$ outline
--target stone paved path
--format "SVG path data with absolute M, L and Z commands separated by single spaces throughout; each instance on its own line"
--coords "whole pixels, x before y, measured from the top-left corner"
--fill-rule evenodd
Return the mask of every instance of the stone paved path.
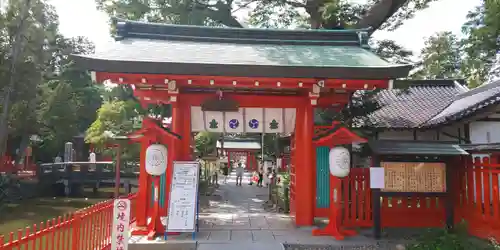
M 236 186 L 236 177 L 233 171 L 226 185 L 222 183 L 217 191 L 221 198 L 219 201 L 210 201 L 210 208 L 203 211 L 200 215 L 200 231 L 197 237 L 200 249 L 204 250 L 213 248 L 204 248 L 203 244 L 207 245 L 213 242 L 222 243 L 234 243 L 239 245 L 238 249 L 243 250 L 247 249 L 243 246 L 254 247 L 253 249 L 282 249 L 281 243 L 322 244 L 336 245 L 365 242 L 370 240 L 364 237 L 356 237 L 340 242 L 336 241 L 330 237 L 313 237 L 311 234 L 311 228 L 305 229 L 297 229 L 294 225 L 291 217 L 287 215 L 283 214 L 268 212 L 263 209 L 263 205 L 268 196 L 268 189 L 248 185 L 250 174 L 246 173 L 242 186 Z M 269 244 L 264 248 L 256 247 L 257 242 L 260 244 Z
M 216 191 L 216 199 L 210 200 L 210 208 L 202 210 L 199 216 L 200 230 L 197 234 L 198 250 L 223 250 L 230 249 L 247 250 L 254 249 L 279 250 L 283 249 L 282 243 L 315 244 L 325 244 L 337 246 L 370 242 L 368 238 L 360 236 L 352 237 L 341 242 L 335 240 L 331 237 L 312 237 L 311 228 L 305 229 L 299 229 L 294 226 L 291 216 L 264 211 L 263 205 L 267 198 L 268 189 L 248 185 L 251 173 L 245 173 L 242 186 L 236 186 L 236 177 L 234 171 L 228 179 L 227 184 L 222 183 L 222 179 L 219 180 L 220 186 Z M 174 236 L 176 240 L 191 240 L 191 233 L 186 235 Z

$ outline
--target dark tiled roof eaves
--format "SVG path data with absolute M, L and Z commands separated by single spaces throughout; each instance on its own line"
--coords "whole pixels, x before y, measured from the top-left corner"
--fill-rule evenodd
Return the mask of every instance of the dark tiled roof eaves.
M 422 126 L 428 128 L 441 126 L 466 119 L 479 113 L 480 112 L 487 110 L 487 108 L 500 103 L 500 79 L 498 81 L 483 85 L 479 87 L 458 95 L 455 99 L 447 108 L 442 111 L 442 113 L 431 119 Z
M 459 93 L 463 92 L 455 84 L 453 80 L 430 80 L 408 81 L 402 80 L 395 82 L 393 90 L 383 90 L 375 97 L 381 107 L 369 115 L 369 123 L 374 127 L 380 129 L 402 130 L 409 129 L 418 129 L 423 124 L 438 114 L 450 104 Z

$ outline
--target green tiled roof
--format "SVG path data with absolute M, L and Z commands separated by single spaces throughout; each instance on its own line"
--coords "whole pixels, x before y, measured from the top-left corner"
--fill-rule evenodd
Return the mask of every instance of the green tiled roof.
M 121 21 L 118 25 L 118 40 L 105 51 L 91 55 L 74 55 L 76 62 L 85 69 L 96 71 L 137 73 L 242 76 L 281 77 L 304 77 L 385 79 L 405 77 L 410 69 L 410 65 L 394 65 L 380 58 L 368 49 L 366 32 L 362 30 L 342 31 L 308 30 L 280 30 L 220 28 L 155 24 L 126 21 Z

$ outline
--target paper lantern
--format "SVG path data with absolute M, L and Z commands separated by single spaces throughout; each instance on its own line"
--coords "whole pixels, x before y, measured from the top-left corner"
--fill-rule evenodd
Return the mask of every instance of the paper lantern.
M 167 168 L 167 149 L 164 145 L 158 144 L 154 144 L 149 146 L 146 150 L 146 160 L 145 164 L 146 172 L 151 175 L 156 176 L 157 176 L 161 175 L 165 173 Z
M 330 172 L 333 176 L 340 177 L 340 178 L 348 176 L 350 171 L 350 155 L 349 150 L 343 147 L 335 147 L 330 150 L 329 155 L 329 164 Z

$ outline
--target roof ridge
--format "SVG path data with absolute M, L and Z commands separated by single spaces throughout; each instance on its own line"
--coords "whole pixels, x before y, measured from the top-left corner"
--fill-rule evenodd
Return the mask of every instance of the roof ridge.
M 124 23 L 146 25 L 152 26 L 175 27 L 187 27 L 199 29 L 211 29 L 215 30 L 219 29 L 224 30 L 251 30 L 256 31 L 279 32 L 284 32 L 297 31 L 311 33 L 348 33 L 367 32 L 371 30 L 371 28 L 355 29 L 343 29 L 345 30 L 339 29 L 279 29 L 271 28 L 267 29 L 261 28 L 250 28 L 230 27 L 208 26 L 191 25 L 162 23 L 152 22 L 139 21 L 119 18 L 114 18 L 117 23 L 123 22 Z
M 432 120 L 453 104 L 456 102 L 468 97 L 478 94 L 483 93 L 492 89 L 500 86 L 500 80 L 487 84 L 481 86 L 481 87 L 473 89 L 457 95 L 455 99 L 450 103 L 442 110 L 430 119 L 423 123 L 424 127 L 434 126 L 443 123 L 443 121 L 435 124 L 426 124 Z M 456 121 L 463 118 L 463 116 L 470 112 L 470 109 L 474 107 L 481 107 L 478 109 L 482 109 L 490 105 L 499 103 L 500 91 L 499 93 L 494 94 L 483 100 L 468 106 L 464 109 L 458 112 L 453 113 L 442 117 L 446 123 L 450 121 Z M 478 110 L 472 111 L 474 112 Z
M 496 87 L 500 86 L 500 79 L 497 80 L 490 83 L 487 83 L 475 88 L 465 92 L 458 96 L 456 96 L 460 99 L 464 97 L 465 97 L 481 93 L 489 90 Z
M 268 29 L 216 27 L 187 25 L 178 25 L 158 23 L 153 23 L 116 19 L 116 34 L 115 39 L 120 40 L 128 38 L 137 38 L 159 40 L 197 41 L 214 42 L 241 43 L 281 44 L 330 45 L 337 45 L 342 44 L 354 46 L 360 46 L 368 48 L 368 29 L 346 30 L 304 30 Z
M 406 79 L 402 80 L 396 80 L 394 83 L 394 88 L 407 87 L 413 87 L 428 86 L 432 87 L 437 86 L 453 86 L 455 85 L 455 81 L 459 81 L 463 82 L 465 80 L 461 79 Z

